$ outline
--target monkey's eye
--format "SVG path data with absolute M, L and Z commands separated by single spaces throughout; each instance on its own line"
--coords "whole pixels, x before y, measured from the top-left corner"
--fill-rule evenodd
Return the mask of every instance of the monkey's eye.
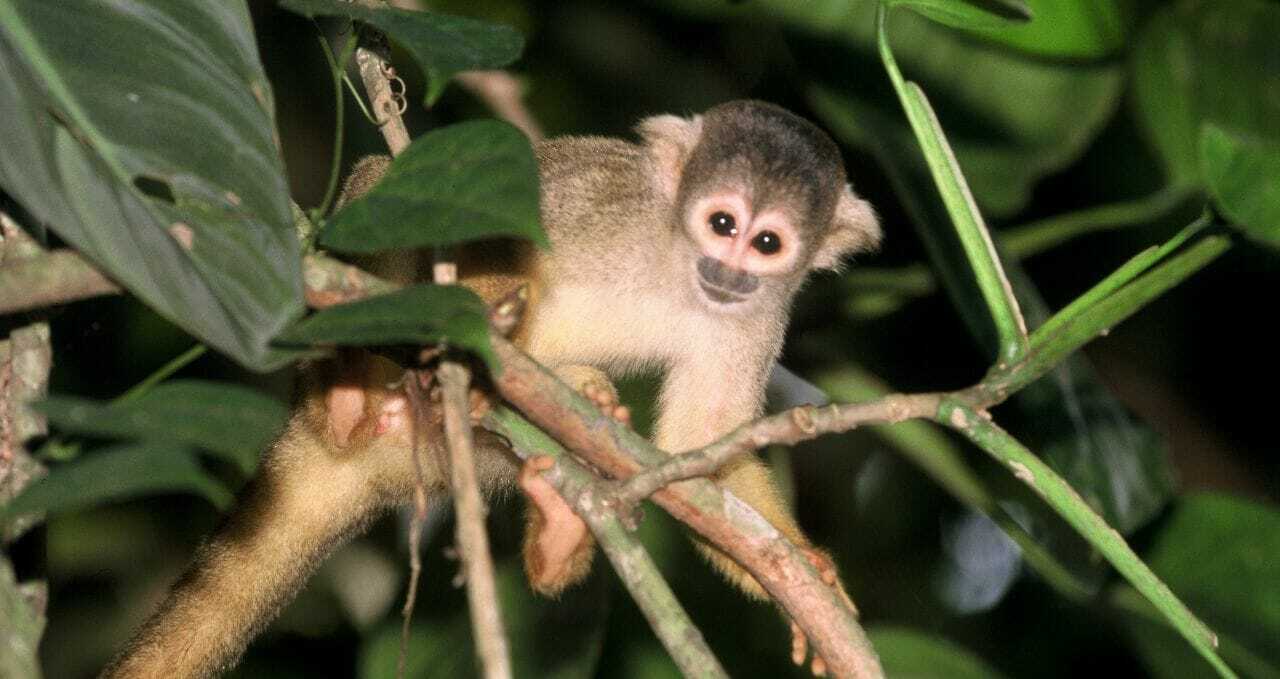
M 773 255 L 780 251 L 781 247 L 781 239 L 775 232 L 769 231 L 765 231 L 758 234 L 752 241 L 751 246 L 763 254 L 768 255 Z
M 709 223 L 716 234 L 720 236 L 727 237 L 735 236 L 738 232 L 734 218 L 721 210 L 712 214 L 709 219 Z

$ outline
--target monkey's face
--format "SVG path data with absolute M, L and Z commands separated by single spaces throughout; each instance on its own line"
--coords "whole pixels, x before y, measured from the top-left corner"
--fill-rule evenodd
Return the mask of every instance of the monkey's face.
M 733 313 L 749 310 L 764 299 L 775 299 L 803 266 L 803 247 L 794 217 L 786 210 L 766 207 L 755 211 L 748 191 L 724 189 L 711 192 L 690 202 L 685 211 L 685 231 L 692 243 L 692 272 L 698 297 L 713 310 Z

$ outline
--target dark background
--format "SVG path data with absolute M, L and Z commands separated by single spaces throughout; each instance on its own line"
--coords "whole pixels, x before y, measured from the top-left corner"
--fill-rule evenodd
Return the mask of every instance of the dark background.
M 1014 553 L 987 529 L 960 540 L 974 517 L 875 434 L 857 432 L 771 456 L 795 495 L 797 515 L 815 541 L 832 549 L 868 626 L 909 626 L 961 644 L 1009 676 L 1068 677 L 1103 669 L 1139 677 L 1152 670 L 1130 643 L 1126 620 L 1101 597 L 1086 603 L 1069 603 L 1021 568 Z M 627 135 L 639 117 L 664 112 L 690 114 L 727 99 L 751 97 L 779 103 L 824 125 L 807 95 L 810 82 L 837 82 L 890 113 L 897 104 L 875 53 L 781 21 L 750 2 L 727 3 L 711 14 L 677 2 L 486 2 L 442 2 L 442 10 L 510 23 L 527 35 L 527 50 L 513 70 L 528 81 L 528 104 L 548 133 Z M 1242 239 L 1227 255 L 1084 350 L 1102 385 L 1163 439 L 1182 493 L 1218 490 L 1272 506 L 1280 496 L 1273 416 L 1276 335 L 1271 324 L 1280 277 L 1276 253 Z M 46 531 L 51 600 L 42 656 L 48 677 L 80 677 L 94 674 L 174 578 L 201 536 L 217 525 L 218 514 L 201 499 L 165 495 L 52 518 Z M 391 516 L 328 563 L 295 604 L 251 648 L 235 676 L 393 676 L 407 566 L 403 521 Z M 551 604 L 529 595 L 518 565 L 520 502 L 499 497 L 491 518 L 502 594 L 520 676 L 674 676 L 674 667 L 602 558 L 590 582 Z M 813 282 L 798 305 L 785 363 L 804 376 L 853 360 L 901 391 L 958 388 L 980 379 L 988 362 L 949 297 L 939 293 L 903 300 L 892 312 L 876 315 L 844 313 L 850 293 L 834 275 Z M 997 232 L 1041 217 L 1148 194 L 1164 184 L 1163 170 L 1133 114 L 1126 64 L 1133 39 L 1164 3 L 1134 1 L 1123 5 L 1125 45 L 1098 59 L 1025 57 L 1061 68 L 1115 66 L 1123 83 L 1102 123 L 1076 155 L 1037 175 L 1029 202 L 988 219 Z M 333 128 L 332 91 L 314 24 L 264 2 L 251 2 L 263 62 L 275 89 L 278 121 L 295 200 L 306 209 L 319 203 L 327 176 Z M 53 391 L 105 398 L 123 391 L 193 343 L 189 337 L 132 300 L 115 298 L 70 305 L 55 318 Z M 786 624 L 769 605 L 747 601 L 709 572 L 670 519 L 650 507 L 641 534 L 731 676 L 781 676 L 791 671 Z M 458 566 L 445 557 L 453 526 L 442 509 L 430 528 L 411 662 L 425 677 L 465 674 L 474 669 L 462 592 L 450 585 Z M 1085 236 L 1024 261 L 1026 271 L 1052 308 L 1059 308 L 1143 247 L 1158 242 L 1199 212 L 1194 202 L 1131 228 Z M 857 260 L 854 267 L 901 267 L 926 258 L 910 217 L 879 159 L 867 148 L 845 143 L 846 160 L 854 186 L 878 208 L 887 235 L 882 253 Z M 456 85 L 430 113 L 421 109 L 422 75 L 398 51 L 395 60 L 409 87 L 411 132 L 486 113 L 481 104 Z M 249 375 L 221 357 L 207 356 L 182 375 L 241 380 L 288 399 L 290 375 Z M 381 139 L 348 102 L 346 164 L 381 147 Z M 981 139 L 986 120 L 943 96 L 938 100 L 943 128 Z M 979 453 L 957 441 L 975 467 L 993 479 L 1004 474 Z M 1140 549 L 1161 529 L 1163 512 L 1130 537 Z M 959 606 L 948 581 L 989 593 Z M 1015 434 L 1035 430 L 1035 419 L 1008 410 Z M 1060 541 L 1062 552 L 1088 555 L 1079 546 Z M 1027 100 L 1026 107 L 1055 107 L 1060 102 Z M 632 387 L 642 411 L 646 384 Z M 958 570 L 965 553 L 979 565 Z

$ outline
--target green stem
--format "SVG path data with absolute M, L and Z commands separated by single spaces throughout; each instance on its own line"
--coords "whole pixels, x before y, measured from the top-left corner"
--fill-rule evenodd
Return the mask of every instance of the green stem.
M 548 455 L 556 459 L 556 468 L 548 471 L 549 479 L 589 524 L 613 567 L 685 677 L 728 677 L 707 645 L 701 633 L 689 618 L 650 556 L 634 535 L 626 529 L 613 508 L 600 505 L 600 480 L 584 466 L 578 463 L 553 439 L 508 408 L 498 407 L 488 413 L 483 420 L 483 425 L 508 439 L 519 457 L 526 459 L 539 455 Z M 584 511 L 583 504 L 594 506 Z
M 1101 205 L 1052 216 L 1000 232 L 998 239 L 1005 255 L 1016 261 L 1044 252 L 1083 235 L 1134 226 L 1149 222 L 1156 216 L 1166 214 L 1199 193 L 1197 188 L 1175 184 L 1166 186 L 1150 194 L 1136 199 Z
M 124 393 L 113 400 L 112 405 L 124 405 L 137 399 L 149 391 L 153 387 L 202 356 L 207 352 L 207 347 L 202 344 L 196 344 L 185 352 L 171 360 Z
M 317 36 L 329 66 L 334 94 L 335 120 L 333 148 L 330 173 L 324 197 L 319 205 L 312 213 L 313 220 L 318 221 L 326 215 L 335 197 L 340 173 L 345 130 L 344 113 L 344 100 L 342 88 L 342 81 L 344 77 L 345 62 L 353 49 L 356 41 L 353 31 L 344 46 L 341 59 L 335 58 L 327 39 L 323 34 Z
M 888 0 L 881 0 L 877 8 L 877 38 L 880 55 L 916 137 L 921 146 L 929 169 L 952 221 L 997 333 L 999 345 L 999 362 L 1007 364 L 1019 360 L 1027 351 L 1026 327 L 1010 285 L 1002 269 L 990 236 L 948 141 L 923 91 L 916 83 L 904 80 L 889 47 L 887 32 Z
M 954 399 L 944 399 L 936 419 L 959 432 L 1011 470 L 1018 479 L 1024 482 L 1112 564 L 1120 574 L 1152 603 L 1187 641 L 1224 677 L 1237 676 L 1217 655 L 1217 638 L 1144 563 L 1119 534 L 1094 512 L 1069 484 L 1013 437 L 983 415 Z
M 1197 222 L 1164 246 L 1142 253 L 1050 319 L 1031 336 L 1031 351 L 1022 361 L 1007 367 L 998 367 L 982 382 L 981 388 L 995 394 L 1013 393 L 1042 376 L 1067 356 L 1094 338 L 1105 333 L 1147 304 L 1207 265 L 1225 252 L 1231 245 L 1230 237 L 1223 235 L 1207 236 L 1134 279 L 1135 273 L 1164 257 L 1172 247 L 1176 247 L 1200 226 Z

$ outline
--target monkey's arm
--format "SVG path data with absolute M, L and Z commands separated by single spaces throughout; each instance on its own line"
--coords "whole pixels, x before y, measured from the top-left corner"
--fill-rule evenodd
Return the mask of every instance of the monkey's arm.
M 713 442 L 736 427 L 758 416 L 763 408 L 763 386 L 773 352 L 760 352 L 758 361 L 753 361 L 727 347 L 719 355 L 743 360 L 746 364 L 759 363 L 759 367 L 726 366 L 717 361 L 690 361 L 673 365 L 663 383 L 660 399 L 660 411 L 656 425 L 655 444 L 673 455 L 701 447 Z M 716 480 L 755 509 L 787 538 L 803 549 L 812 550 L 811 544 L 799 527 L 770 477 L 767 467 L 753 456 L 742 456 L 721 469 Z M 763 599 L 768 596 L 757 582 L 734 561 L 716 549 L 699 544 L 701 551 L 725 577 L 753 597 Z
M 250 639 L 269 623 L 300 588 L 325 556 L 390 506 L 407 500 L 414 475 L 407 449 L 406 409 L 403 400 L 379 389 L 340 381 L 325 391 L 315 390 L 298 409 L 280 440 L 265 457 L 257 478 L 252 482 L 224 526 L 197 553 L 191 565 L 160 606 L 102 675 L 111 678 L 207 677 L 231 667 L 241 655 Z M 362 364 L 356 373 L 364 377 L 383 372 Z

